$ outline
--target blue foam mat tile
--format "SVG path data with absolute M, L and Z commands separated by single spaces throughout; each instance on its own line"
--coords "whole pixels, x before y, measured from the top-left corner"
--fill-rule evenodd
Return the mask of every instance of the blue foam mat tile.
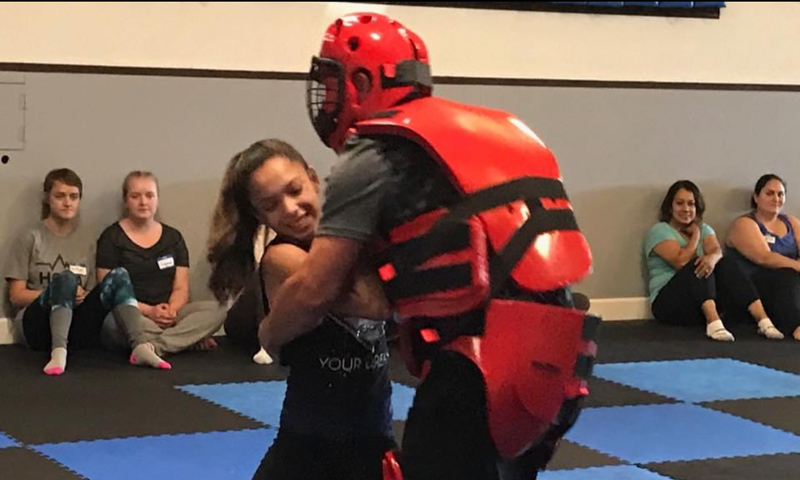
M 165 480 L 188 479 L 239 480 L 250 479 L 276 434 L 274 429 L 250 430 L 142 437 L 37 445 L 30 448 L 50 458 L 82 476 L 95 480 Z
M 656 405 L 594 408 L 585 410 L 565 439 L 631 463 L 641 464 L 659 462 L 683 461 L 742 456 L 800 452 L 800 436 L 785 432 L 748 420 L 694 405 L 684 404 Z
M 546 471 L 539 474 L 538 480 L 670 480 L 669 478 L 641 468 L 629 465 L 623 465 L 619 466 L 611 466 L 597 467 L 569 470 L 562 470 Z
M 416 390 L 413 388 L 400 384 L 396 382 L 392 382 L 392 395 L 391 400 L 393 411 L 393 420 L 406 420 L 408 417 L 408 413 L 412 405 Z
M 285 381 L 261 382 L 199 385 L 187 385 L 176 387 L 181 390 L 239 414 L 250 418 L 269 426 L 279 426 L 280 414 L 286 390 L 286 385 Z M 392 392 L 393 420 L 406 420 L 414 397 L 415 389 L 392 381 Z
M 1 432 L 0 433 L 0 449 L 5 448 L 14 447 L 19 445 L 15 440 L 5 434 Z
M 286 381 L 267 381 L 265 382 L 254 382 L 196 385 L 184 385 L 176 388 L 219 406 L 255 420 L 269 426 L 278 427 L 280 419 L 280 414 L 286 390 Z
M 594 375 L 599 378 L 684 401 L 696 403 L 713 401 L 779 397 L 800 395 L 800 376 L 732 359 L 708 359 L 602 364 L 595 366 Z

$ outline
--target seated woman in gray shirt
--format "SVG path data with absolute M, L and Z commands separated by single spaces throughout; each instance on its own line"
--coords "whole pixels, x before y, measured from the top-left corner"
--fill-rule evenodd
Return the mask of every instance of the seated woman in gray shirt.
M 93 242 L 89 232 L 79 226 L 78 215 L 82 192 L 82 181 L 73 170 L 62 168 L 49 172 L 44 181 L 41 222 L 18 237 L 10 252 L 4 275 L 9 284 L 9 295 L 12 305 L 19 309 L 14 321 L 15 329 L 21 331 L 27 344 L 34 350 L 50 350 L 50 359 L 43 371 L 49 375 L 62 375 L 66 369 L 67 347 L 84 348 L 99 345 L 101 326 L 110 311 L 132 349 L 130 363 L 168 370 L 171 366 L 155 354 L 152 346 L 143 339 L 143 322 L 138 310 L 128 274 L 124 269 L 116 269 L 99 284 L 95 286 Z

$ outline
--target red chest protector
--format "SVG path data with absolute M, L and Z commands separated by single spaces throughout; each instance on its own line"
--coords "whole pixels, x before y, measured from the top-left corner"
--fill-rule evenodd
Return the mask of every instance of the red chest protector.
M 380 270 L 389 297 L 401 318 L 414 320 L 405 326 L 407 332 L 420 333 L 424 342 L 440 342 L 439 319 L 481 318 L 481 332 L 471 332 L 469 326 L 446 336 L 441 348 L 457 351 L 471 359 L 483 373 L 487 388 L 490 431 L 501 455 L 513 458 L 541 440 L 557 420 L 563 402 L 587 394 L 585 381 L 596 347 L 591 339 L 597 322 L 576 310 L 518 300 L 500 300 L 493 298 L 512 280 L 525 291 L 544 292 L 565 287 L 585 277 L 591 270 L 591 253 L 584 237 L 579 231 L 552 153 L 526 125 L 508 113 L 428 97 L 416 100 L 354 126 L 358 135 L 397 135 L 419 144 L 440 166 L 463 197 L 460 203 L 423 214 L 389 232 L 388 262 Z M 413 374 L 424 374 L 419 357 L 408 363 Z M 433 327 L 419 330 L 420 322 Z
M 356 125 L 356 132 L 363 135 L 388 134 L 404 137 L 422 146 L 442 167 L 447 176 L 465 198 L 459 205 L 426 213 L 392 231 L 390 237 L 392 263 L 384 271 L 384 279 L 397 280 L 399 293 L 392 296 L 402 317 L 426 316 L 431 317 L 453 315 L 470 310 L 486 299 L 491 283 L 500 283 L 488 275 L 502 273 L 497 269 L 510 270 L 510 277 L 526 291 L 548 291 L 567 286 L 585 277 L 591 269 L 591 254 L 588 244 L 578 228 L 559 176 L 559 169 L 552 153 L 526 125 L 508 113 L 460 104 L 429 96 L 409 103 Z M 443 266 L 461 265 L 471 263 L 472 282 L 468 286 L 448 285 L 443 289 L 423 293 L 408 283 L 428 283 L 434 271 L 441 271 Z M 488 245 L 497 255 L 489 265 L 486 258 Z M 402 279 L 393 278 L 401 269 L 404 274 Z

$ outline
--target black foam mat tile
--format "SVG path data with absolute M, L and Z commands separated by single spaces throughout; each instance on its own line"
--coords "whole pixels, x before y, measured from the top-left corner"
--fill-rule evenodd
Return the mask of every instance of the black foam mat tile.
M 800 342 L 786 339 L 781 341 L 771 341 L 766 344 L 761 343 L 750 348 L 744 348 L 732 353 L 732 357 L 747 362 L 761 365 L 783 371 L 800 375 L 800 361 L 797 360 L 800 355 Z
M 594 377 L 589 380 L 589 388 L 590 394 L 584 403 L 584 408 L 612 406 L 656 404 L 675 403 L 675 400 L 664 396 Z
M 730 357 L 739 345 L 739 341 L 732 343 L 714 341 L 707 338 L 702 327 L 684 327 L 664 325 L 652 320 L 646 321 L 628 321 L 604 322 L 597 339 L 598 346 L 597 363 L 608 363 L 671 360 Z
M 648 469 L 676 480 L 787 480 L 800 478 L 800 454 L 780 454 L 760 456 L 738 457 L 702 461 L 682 462 L 675 462 L 656 464 L 646 464 Z
M 796 397 L 788 397 L 744 400 L 708 402 L 701 405 L 744 418 L 785 431 L 800 435 L 800 396 Z M 800 464 L 798 464 L 798 473 L 797 477 L 800 478 Z
M 222 409 L 167 385 L 141 378 L 136 381 L 111 375 L 103 380 L 64 376 L 52 379 L 42 374 L 32 376 L 31 381 L 23 382 L 0 394 L 0 429 L 23 443 L 34 444 L 121 437 L 212 431 L 263 427 L 255 421 Z M 170 372 L 152 372 L 168 376 Z
M 548 466 L 548 470 L 558 470 L 618 465 L 625 464 L 620 460 L 574 443 L 567 440 L 562 440 L 553 458 Z
M 86 480 L 84 477 L 80 476 L 51 460 L 37 453 L 22 447 L 0 449 L 0 478 L 11 480 Z

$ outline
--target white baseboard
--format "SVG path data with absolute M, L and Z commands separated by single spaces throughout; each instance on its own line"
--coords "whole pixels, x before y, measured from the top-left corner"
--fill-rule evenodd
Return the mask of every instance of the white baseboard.
M 0 345 L 6 344 L 10 344 L 14 343 L 14 341 L 11 329 L 11 323 L 10 319 L 4 317 L 0 317 Z
M 625 297 L 623 298 L 607 298 L 591 299 L 590 313 L 597 315 L 607 321 L 635 320 L 648 319 L 652 319 L 652 314 L 650 310 L 649 300 L 645 297 Z
M 591 299 L 591 305 L 590 312 L 601 317 L 607 321 L 638 320 L 652 318 L 649 303 L 647 297 L 627 297 L 625 298 L 607 298 Z M 10 319 L 4 317 L 0 317 L 0 345 L 15 343 L 11 329 L 11 323 Z M 222 327 L 214 336 L 225 335 L 224 329 Z

